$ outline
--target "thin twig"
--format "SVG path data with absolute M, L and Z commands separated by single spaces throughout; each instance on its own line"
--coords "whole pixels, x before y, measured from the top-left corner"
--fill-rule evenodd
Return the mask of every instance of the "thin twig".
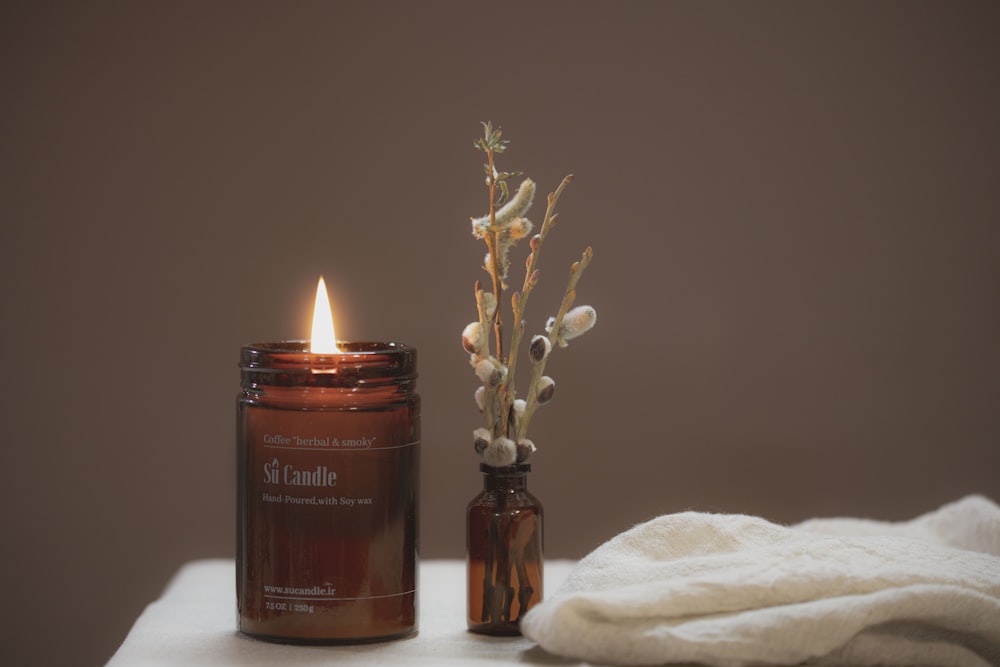
M 488 317 L 484 300 L 484 293 L 478 279 L 475 284 L 475 295 L 481 331 L 480 335 L 482 347 L 479 351 L 477 356 L 484 359 L 490 359 L 490 345 L 488 331 Z M 493 433 L 496 416 L 496 389 L 490 386 L 490 382 L 484 382 L 483 410 L 487 422 L 490 426 L 491 433 Z
M 490 271 L 493 287 L 493 293 L 496 298 L 497 304 L 493 318 L 496 344 L 496 356 L 503 364 L 503 334 L 500 301 L 502 286 L 501 260 L 499 256 L 499 235 L 500 231 L 496 224 L 496 174 L 494 162 L 495 151 L 492 147 L 487 150 L 489 170 L 488 180 L 489 184 L 490 210 L 489 208 L 490 225 L 486 235 L 488 249 L 490 256 Z
M 566 290 L 563 299 L 548 336 L 550 345 L 554 347 L 557 341 L 560 327 L 565 316 L 575 300 L 577 283 L 592 259 L 593 251 L 591 247 L 587 247 L 580 260 L 572 265 Z M 537 393 L 537 385 L 544 373 L 544 369 L 549 355 L 547 355 L 533 366 L 531 379 L 528 390 L 525 411 L 517 427 L 516 441 L 525 437 L 530 420 L 538 406 Z
M 529 256 L 526 268 L 525 278 L 522 289 L 517 298 L 513 319 L 515 323 L 520 323 L 514 330 L 511 337 L 509 365 L 506 382 L 508 389 L 503 398 L 501 408 L 502 413 L 509 411 L 516 397 L 515 384 L 515 373 L 518 356 L 518 352 L 524 329 L 523 320 L 527 302 L 533 289 L 538 282 L 537 265 L 542 247 L 546 238 L 556 223 L 559 216 L 555 214 L 555 208 L 559 198 L 565 188 L 573 180 L 573 174 L 565 176 L 555 191 L 547 195 L 547 207 L 540 230 L 537 235 L 538 239 Z

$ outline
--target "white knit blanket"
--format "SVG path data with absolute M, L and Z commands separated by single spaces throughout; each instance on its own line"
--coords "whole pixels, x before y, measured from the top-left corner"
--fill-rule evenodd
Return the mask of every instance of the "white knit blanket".
M 977 667 L 1000 664 L 1000 507 L 982 496 L 970 496 L 907 522 L 887 523 L 856 519 L 816 519 L 787 528 L 752 516 L 687 512 L 659 517 L 620 534 L 584 558 L 557 593 L 534 607 L 522 621 L 522 633 L 551 653 L 597 663 L 641 666 L 687 661 L 723 667 L 750 665 L 883 665 Z

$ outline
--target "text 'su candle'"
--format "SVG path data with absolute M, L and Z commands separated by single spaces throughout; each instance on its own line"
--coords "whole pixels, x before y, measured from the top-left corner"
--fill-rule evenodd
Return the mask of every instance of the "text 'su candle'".
M 320 278 L 311 340 L 253 344 L 241 349 L 242 390 L 237 408 L 237 599 L 239 631 L 257 638 L 284 642 L 327 643 L 366 641 L 403 637 L 416 631 L 417 512 L 420 438 L 420 400 L 416 392 L 416 349 L 399 343 L 336 341 L 325 286 Z

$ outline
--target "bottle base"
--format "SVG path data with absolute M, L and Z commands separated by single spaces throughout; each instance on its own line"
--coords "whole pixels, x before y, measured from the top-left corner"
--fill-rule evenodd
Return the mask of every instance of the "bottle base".
M 471 633 L 492 636 L 522 636 L 518 623 L 485 623 L 483 624 L 468 624 L 468 631 Z

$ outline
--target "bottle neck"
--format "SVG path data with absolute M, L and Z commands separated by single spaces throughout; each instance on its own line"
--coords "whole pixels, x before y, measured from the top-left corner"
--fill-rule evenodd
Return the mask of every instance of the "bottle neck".
M 482 463 L 480 467 L 484 480 L 484 490 L 496 492 L 527 491 L 527 474 L 531 468 L 530 464 L 518 464 L 503 468 L 494 468 Z

